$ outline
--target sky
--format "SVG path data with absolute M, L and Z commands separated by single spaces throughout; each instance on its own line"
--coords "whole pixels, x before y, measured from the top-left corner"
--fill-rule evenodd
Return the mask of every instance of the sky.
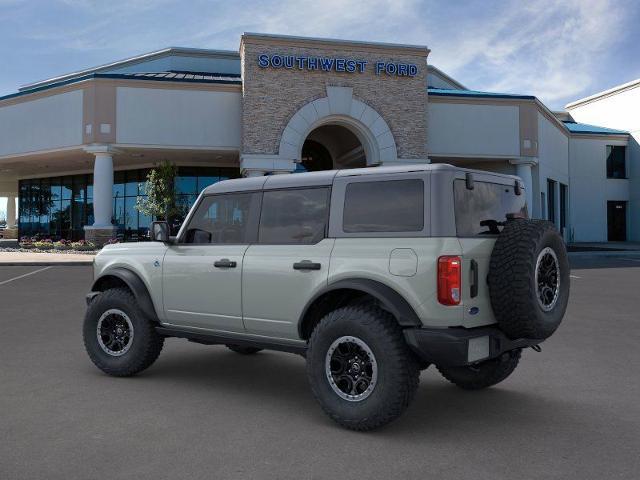
M 427 61 L 455 78 L 469 89 L 535 95 L 551 109 L 560 109 L 568 102 L 640 77 L 640 3 L 636 0 L 500 0 L 370 0 L 364 1 L 312 0 L 256 0 L 252 1 L 178 0 L 0 0 L 0 95 L 15 92 L 20 85 L 170 46 L 178 46 L 238 50 L 240 35 L 245 31 L 425 45 L 432 49 Z

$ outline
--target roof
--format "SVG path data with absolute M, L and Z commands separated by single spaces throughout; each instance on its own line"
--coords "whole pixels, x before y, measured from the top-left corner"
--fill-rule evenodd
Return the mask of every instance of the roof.
M 602 127 L 581 123 L 570 121 L 562 121 L 572 134 L 587 134 L 610 135 L 628 135 L 629 132 L 622 130 L 618 130 Z
M 423 163 L 406 165 L 370 167 L 298 173 L 291 175 L 274 175 L 233 179 L 221 181 L 207 187 L 203 191 L 203 195 L 222 193 L 267 189 L 288 188 L 304 186 L 331 186 L 335 178 L 342 177 L 393 174 L 430 171 L 446 171 L 475 172 L 485 175 L 511 179 L 516 179 L 517 177 L 510 175 L 464 168 L 442 163 L 432 164 Z
M 470 90 L 446 89 L 432 88 L 428 88 L 428 94 L 438 96 L 457 96 L 464 97 L 487 98 L 505 98 L 520 99 L 535 100 L 536 96 L 517 94 L 503 93 L 489 92 Z
M 202 56 L 211 56 L 215 57 L 239 59 L 239 53 L 235 51 L 206 49 L 179 47 L 170 47 L 142 54 L 90 68 L 39 81 L 24 85 L 18 91 L 30 90 L 48 84 L 68 80 L 72 78 L 84 76 L 93 73 L 98 73 L 116 68 L 121 68 L 155 59 L 173 55 Z
M 428 68 L 429 73 L 439 76 L 447 82 L 451 83 L 460 89 L 467 90 L 465 86 L 444 72 L 440 69 L 429 63 Z
M 583 98 L 567 104 L 565 108 L 569 110 L 585 103 L 587 103 L 622 92 L 635 87 L 640 86 L 640 79 L 637 79 L 614 87 Z
M 170 72 L 153 72 L 121 74 L 107 73 L 94 73 L 42 85 L 42 86 L 20 91 L 16 93 L 10 94 L 0 97 L 0 101 L 32 94 L 33 93 L 94 79 L 117 79 L 140 80 L 172 82 L 197 83 L 208 84 L 233 84 L 242 85 L 240 75 L 226 74 L 182 72 L 168 71 Z

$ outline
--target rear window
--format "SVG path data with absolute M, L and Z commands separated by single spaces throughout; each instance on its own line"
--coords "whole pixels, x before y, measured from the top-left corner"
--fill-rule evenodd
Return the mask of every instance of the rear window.
M 457 236 L 470 237 L 481 235 L 497 235 L 501 231 L 508 214 L 527 217 L 528 215 L 524 191 L 521 195 L 516 195 L 513 186 L 481 182 L 476 181 L 472 190 L 466 188 L 466 180 L 454 180 L 454 200 Z
M 351 183 L 346 187 L 343 222 L 343 231 L 347 233 L 380 232 L 416 232 L 424 230 L 424 182 L 419 179 L 360 182 Z

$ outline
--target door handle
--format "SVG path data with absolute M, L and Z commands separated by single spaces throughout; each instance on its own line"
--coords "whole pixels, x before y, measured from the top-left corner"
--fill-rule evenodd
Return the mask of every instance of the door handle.
M 236 261 L 231 261 L 228 259 L 222 259 L 214 262 L 214 267 L 219 268 L 236 268 L 237 264 Z
M 321 264 L 319 263 L 312 262 L 308 260 L 302 260 L 304 261 L 297 262 L 293 264 L 293 269 L 296 270 L 320 270 L 321 268 Z
M 478 264 L 473 258 L 470 262 L 471 277 L 470 294 L 470 298 L 475 298 L 478 294 L 478 282 L 479 284 L 478 275 Z

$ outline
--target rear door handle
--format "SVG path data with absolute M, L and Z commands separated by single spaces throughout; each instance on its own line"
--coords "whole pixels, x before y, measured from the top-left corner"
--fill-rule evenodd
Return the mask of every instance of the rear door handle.
M 478 294 L 478 282 L 479 284 L 478 275 L 478 264 L 473 258 L 470 262 L 471 277 L 470 294 L 470 298 L 475 298 Z
M 321 268 L 321 264 L 319 263 L 312 262 L 308 260 L 302 260 L 304 261 L 297 262 L 293 264 L 294 271 L 295 270 L 320 270 Z
M 222 259 L 214 262 L 214 267 L 219 268 L 236 268 L 237 264 L 236 261 L 232 261 L 228 259 Z

